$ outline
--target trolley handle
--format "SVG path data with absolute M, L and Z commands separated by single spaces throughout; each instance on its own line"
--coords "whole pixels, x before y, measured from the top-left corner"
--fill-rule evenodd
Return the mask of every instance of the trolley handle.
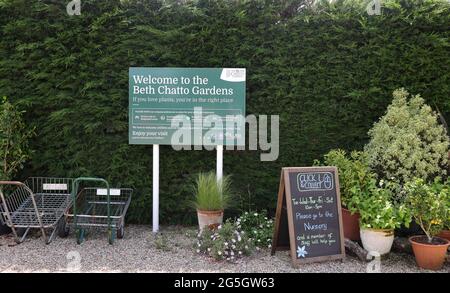
M 6 186 L 7 185 L 11 185 L 21 187 L 25 189 L 33 198 L 34 201 L 34 194 L 32 190 L 25 184 L 23 182 L 17 181 L 0 181 L 0 191 L 2 191 L 2 185 Z M 2 194 L 3 196 L 3 191 Z M 3 201 L 3 198 L 2 199 Z
M 13 185 L 22 186 L 26 186 L 23 182 L 17 181 L 0 181 L 0 185 Z

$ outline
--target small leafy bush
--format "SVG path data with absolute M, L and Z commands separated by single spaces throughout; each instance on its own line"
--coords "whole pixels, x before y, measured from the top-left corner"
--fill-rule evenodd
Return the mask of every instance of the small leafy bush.
M 411 220 L 411 215 L 405 205 L 401 204 L 396 204 L 392 201 L 394 194 L 398 189 L 398 184 L 394 182 L 385 182 L 381 180 L 378 187 L 374 184 L 370 186 L 370 190 L 371 196 L 365 198 L 359 203 L 360 221 L 360 226 L 363 228 L 378 229 L 386 229 L 391 230 L 399 228 L 403 225 L 409 227 Z
M 253 242 L 244 231 L 238 229 L 235 224 L 228 220 L 227 222 L 215 229 L 205 229 L 198 234 L 197 247 L 197 253 L 205 254 L 217 260 L 226 260 L 232 262 L 244 256 L 250 255 L 254 249 Z
M 260 249 L 267 248 L 271 248 L 272 237 L 273 235 L 274 221 L 266 216 L 266 211 L 260 212 L 247 212 L 243 213 L 240 217 L 236 219 L 235 224 L 237 229 L 244 231 L 252 240 L 255 247 Z
M 3 98 L 0 110 L 0 175 L 0 179 L 5 180 L 10 180 L 14 177 L 16 173 L 22 169 L 26 160 L 30 157 L 31 151 L 29 147 L 29 139 L 34 136 L 34 129 L 28 129 L 23 120 L 23 111 L 21 111 L 8 101 L 6 97 Z
M 424 99 L 417 95 L 408 98 L 409 94 L 404 88 L 393 91 L 393 100 L 386 113 L 373 127 L 369 132 L 370 140 L 365 149 L 367 153 L 370 167 L 382 178 L 389 178 L 404 183 L 416 178 L 421 178 L 428 182 L 437 176 L 445 176 L 449 147 L 449 138 L 444 127 L 438 123 L 438 115 L 425 103 Z
M 230 176 L 226 176 L 222 177 L 222 179 L 218 184 L 215 173 L 211 172 L 206 173 L 199 173 L 196 179 L 195 185 L 193 186 L 193 190 L 195 197 L 194 205 L 196 209 L 207 211 L 215 211 L 222 210 L 226 208 L 230 205 L 231 197 L 231 180 Z
M 358 212 L 358 205 L 365 199 L 371 196 L 371 189 L 376 183 L 376 175 L 370 171 L 365 153 L 360 151 L 352 151 L 349 156 L 347 152 L 341 149 L 336 149 L 330 151 L 324 155 L 323 163 L 316 160 L 314 165 L 321 165 L 336 166 L 338 170 L 341 194 L 341 202 L 342 206 L 348 209 L 352 213 Z
M 442 182 L 441 178 L 437 177 L 432 183 L 428 184 L 421 178 L 417 178 L 414 180 L 405 184 L 406 197 L 405 202 L 415 220 L 420 226 L 426 235 L 431 244 L 433 237 L 443 230 L 445 223 L 449 218 L 449 205 L 450 181 Z

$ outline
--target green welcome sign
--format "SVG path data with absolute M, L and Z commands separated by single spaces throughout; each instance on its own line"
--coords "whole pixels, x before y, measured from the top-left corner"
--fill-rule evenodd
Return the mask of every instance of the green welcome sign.
M 175 68 L 131 67 L 129 71 L 129 144 L 189 145 L 245 145 L 245 92 L 246 70 L 242 68 Z

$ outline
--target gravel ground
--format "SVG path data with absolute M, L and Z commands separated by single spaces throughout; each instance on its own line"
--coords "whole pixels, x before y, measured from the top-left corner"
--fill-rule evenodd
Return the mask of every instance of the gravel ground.
M 64 272 L 71 271 L 94 272 L 366 272 L 367 264 L 349 256 L 343 262 L 337 261 L 304 265 L 295 270 L 291 265 L 290 258 L 287 252 L 278 252 L 272 257 L 268 251 L 262 251 L 241 260 L 236 263 L 218 262 L 207 257 L 196 254 L 194 250 L 196 232 L 195 228 L 177 227 L 163 227 L 159 236 L 152 235 L 150 226 L 126 226 L 124 239 L 119 240 L 113 245 L 108 244 L 106 233 L 90 233 L 83 245 L 77 245 L 73 232 L 66 238 L 57 238 L 47 246 L 38 235 L 28 237 L 24 243 L 17 245 L 10 236 L 0 236 L 0 272 Z M 392 253 L 381 261 L 381 272 L 427 272 L 416 267 L 413 256 Z M 450 272 L 450 265 L 448 261 L 440 272 Z

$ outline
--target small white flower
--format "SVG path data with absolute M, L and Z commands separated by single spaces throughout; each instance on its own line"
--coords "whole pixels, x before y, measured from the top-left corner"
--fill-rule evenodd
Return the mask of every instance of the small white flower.
M 228 246 L 228 242 L 225 242 L 224 245 L 227 246 Z
M 220 225 L 219 224 L 218 229 L 221 229 L 222 227 L 222 225 Z
M 210 252 L 211 250 L 211 248 L 207 248 L 207 251 Z
M 242 238 L 239 236 L 238 238 L 238 242 L 241 242 Z
M 254 213 L 254 216 L 258 216 L 258 213 Z
M 200 251 L 201 250 L 197 249 L 197 253 L 200 253 Z
M 231 256 L 234 256 L 234 252 L 232 250 L 230 253 Z
M 222 252 L 220 251 L 217 252 L 218 255 L 222 255 Z
M 232 239 L 232 242 L 235 243 L 237 241 L 234 239 Z
M 270 243 L 268 246 L 268 248 L 271 248 L 272 247 Z
M 248 249 L 249 248 L 248 245 L 245 245 L 245 249 Z
M 242 251 L 237 252 L 240 254 L 238 255 L 242 255 Z
M 235 249 L 237 247 L 234 245 L 232 245 L 232 249 Z

